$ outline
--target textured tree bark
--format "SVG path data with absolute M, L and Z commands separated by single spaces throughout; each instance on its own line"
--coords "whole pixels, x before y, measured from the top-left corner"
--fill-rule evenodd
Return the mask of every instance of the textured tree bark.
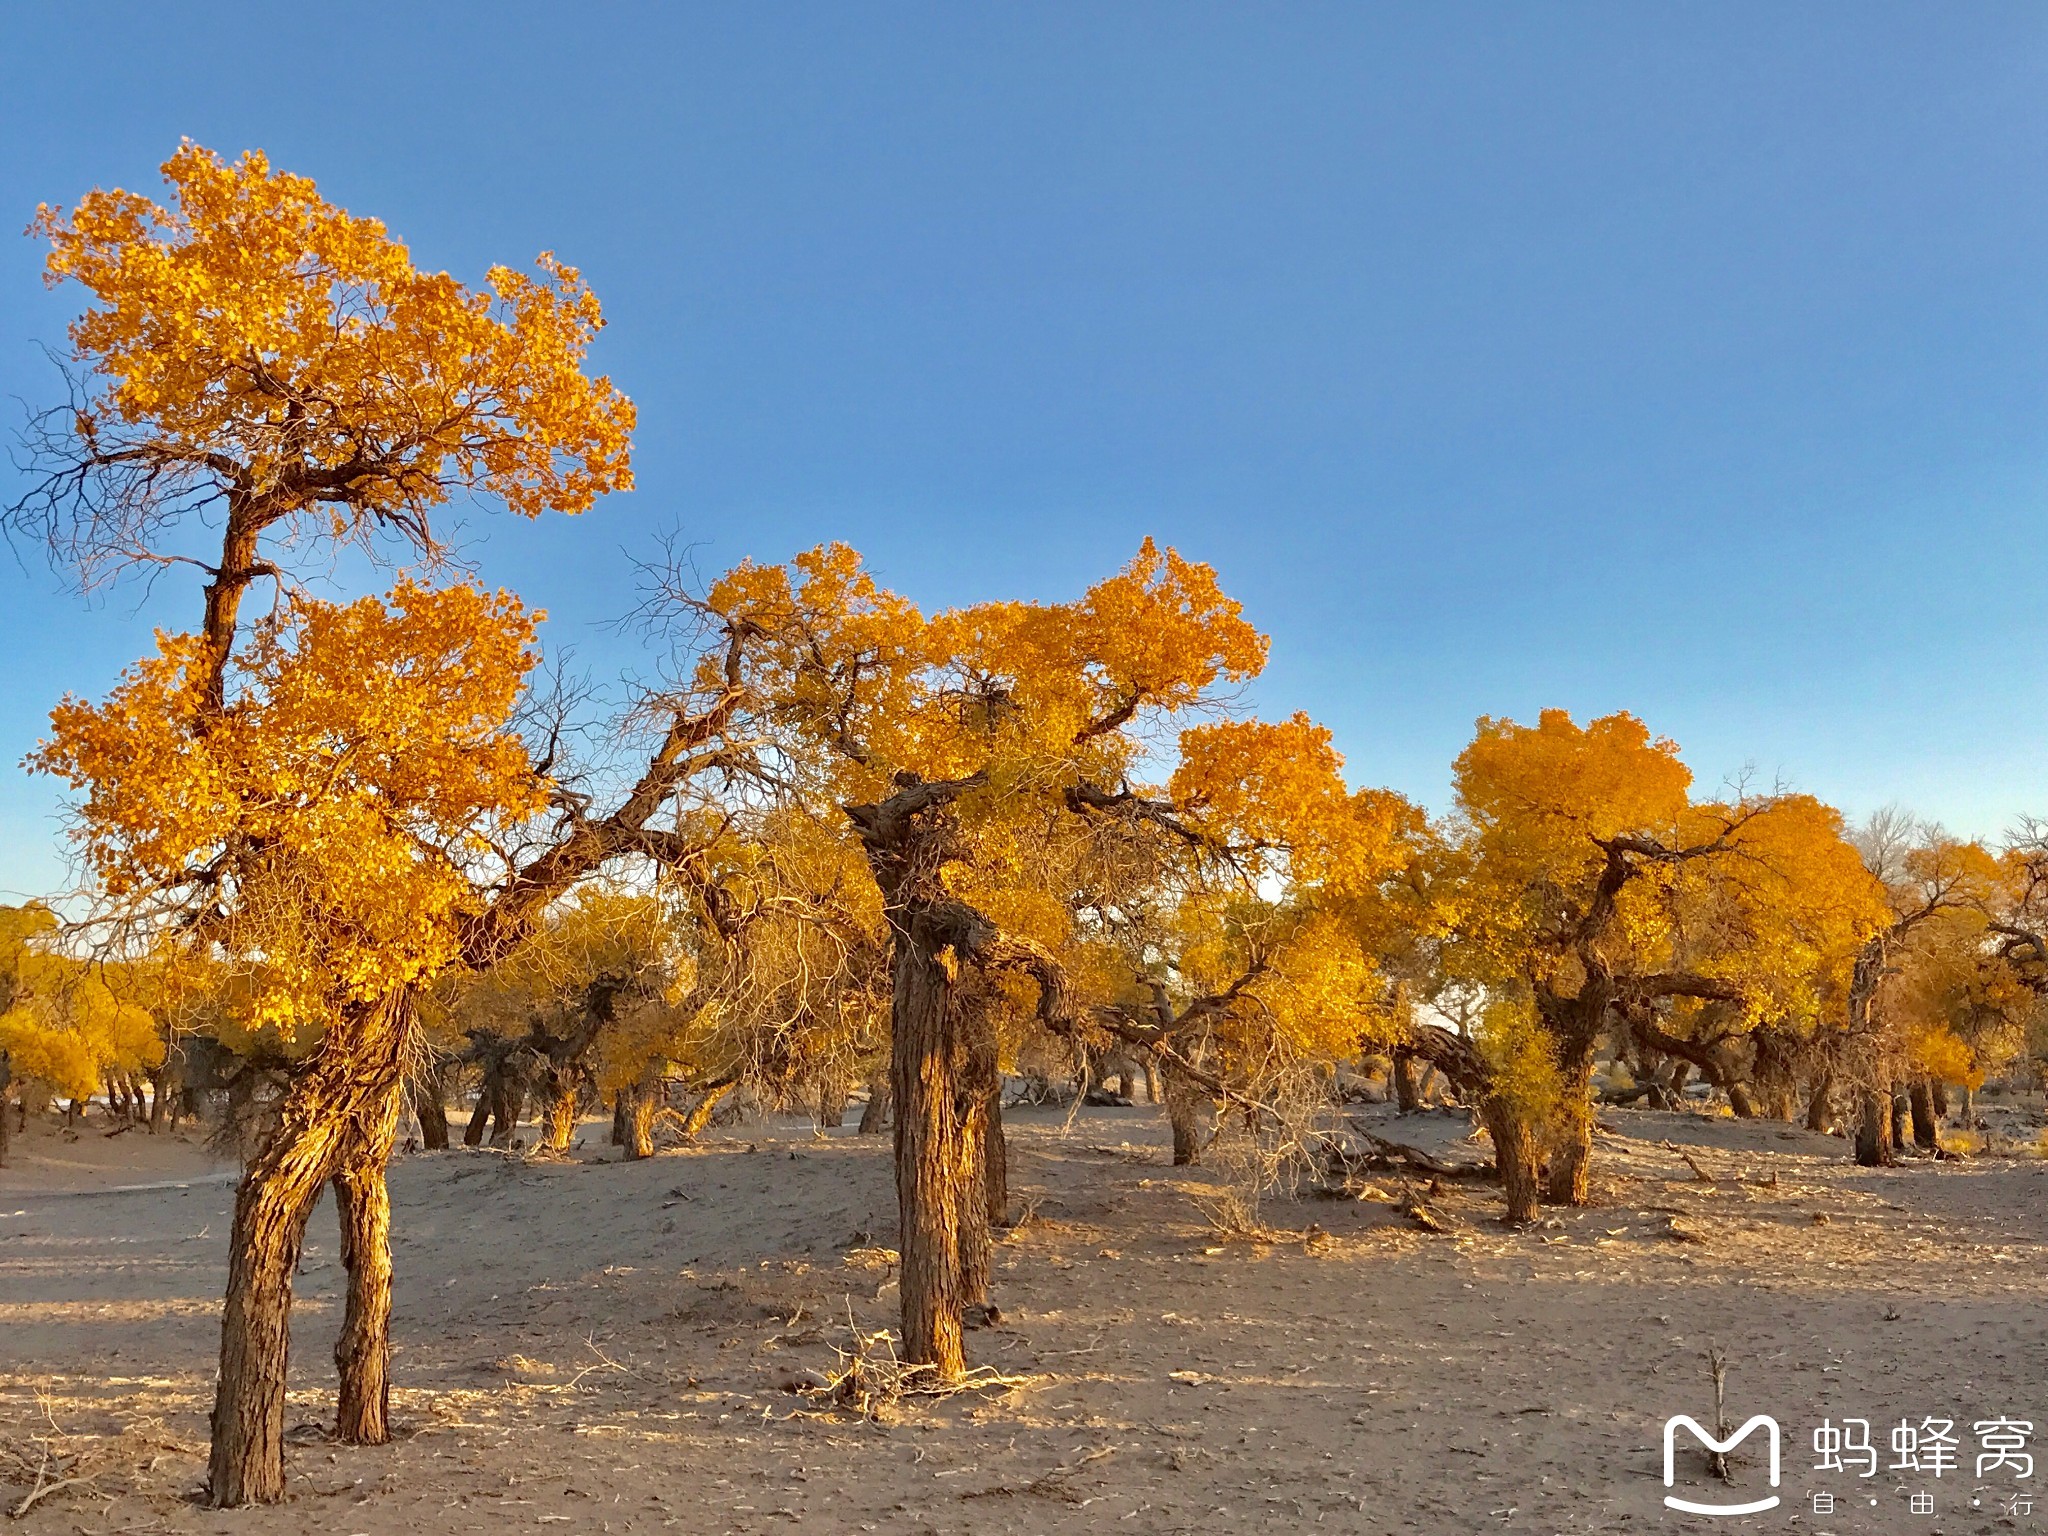
M 994 1231 L 1007 1215 L 1007 1159 L 1001 1118 L 999 1044 L 992 1019 L 979 992 L 962 989 L 953 994 L 959 1019 L 955 1027 L 964 1038 L 962 1140 L 972 1165 L 966 1176 L 970 1183 L 960 1206 L 963 1303 L 968 1324 L 993 1320 L 992 1281 Z
M 1589 1204 L 1593 1121 L 1591 1089 L 1594 1043 L 1569 1040 L 1561 1051 L 1561 1095 L 1546 1191 L 1550 1203 L 1577 1207 Z
M 892 998 L 892 1094 L 895 1105 L 895 1161 L 899 1206 L 901 1328 L 904 1359 L 950 1380 L 963 1373 L 962 1315 L 965 1304 L 959 1220 L 977 1169 L 963 1121 L 968 1099 L 964 1090 L 965 1054 L 950 1004 L 953 956 L 922 913 L 898 939 Z
M 12 1078 L 11 1057 L 9 1052 L 0 1049 L 0 1167 L 7 1167 L 11 1143 L 13 1111 L 10 1103 Z
M 1862 1166 L 1882 1167 L 1893 1165 L 1896 1159 L 1892 1131 L 1892 1096 L 1888 1084 L 1872 1083 L 1858 1086 L 1858 1122 L 1855 1144 L 1855 1161 Z
M 399 1122 L 403 1092 L 394 1090 L 384 1111 L 372 1124 L 360 1130 L 344 1152 L 332 1181 L 341 1231 L 341 1256 L 348 1278 L 345 1317 L 334 1351 L 340 1386 L 336 1438 L 349 1444 L 380 1445 L 389 1440 L 389 1380 L 391 1292 L 390 1207 L 386 1170 Z
M 560 1153 L 568 1151 L 576 1127 L 579 1095 L 579 1086 L 573 1080 L 557 1085 L 548 1102 L 545 1126 L 545 1148 L 551 1152 Z
M 510 1149 L 519 1124 L 524 1112 L 526 1093 L 524 1085 L 513 1074 L 507 1073 L 496 1078 L 491 1108 L 492 1122 L 489 1143 L 494 1149 Z
M 423 1068 L 412 1083 L 412 1100 L 414 1112 L 420 1126 L 422 1144 L 426 1150 L 446 1150 L 449 1146 L 449 1125 L 446 1110 L 446 1087 L 442 1067 L 436 1063 Z
M 1913 1139 L 1917 1149 L 1930 1154 L 1940 1152 L 1939 1125 L 1930 1084 L 1925 1077 L 1912 1080 L 1908 1092 Z
M 211 1426 L 208 1501 L 215 1508 L 278 1502 L 285 1496 L 282 1438 L 288 1368 L 291 1285 L 312 1204 L 364 1121 L 385 1113 L 402 1082 L 402 1055 L 411 1017 L 409 1000 L 401 994 L 348 1012 L 331 1024 L 327 1039 L 290 1085 L 279 1108 L 278 1123 L 240 1181 L 231 1236 L 229 1278 L 222 1314 L 220 1363 Z
M 1393 1050 L 1391 1075 L 1398 1112 L 1405 1114 L 1421 1109 L 1421 1079 L 1420 1066 L 1412 1052 L 1398 1047 Z
M 1502 1182 L 1505 1202 L 1504 1221 L 1512 1225 L 1524 1225 L 1537 1219 L 1539 1196 L 1539 1155 L 1534 1128 L 1516 1106 L 1499 1094 L 1490 1094 L 1481 1102 L 1482 1117 L 1495 1148 L 1496 1167 Z
M 1174 1166 L 1196 1166 L 1206 1143 L 1208 1129 L 1215 1107 L 1207 1091 L 1189 1079 L 1169 1062 L 1161 1067 L 1172 1142 L 1172 1161 Z
M 636 1160 L 650 1158 L 654 1154 L 653 1133 L 654 1120 L 665 1081 L 665 1067 L 658 1065 L 651 1068 L 624 1098 L 626 1113 L 624 1146 L 628 1157 Z
M 867 1101 L 857 1127 L 857 1135 L 878 1135 L 888 1128 L 891 1108 L 890 1067 L 885 1062 L 869 1080 Z
M 477 1092 L 463 1136 L 463 1144 L 468 1148 L 482 1147 L 492 1114 L 494 1087 L 487 1068 L 486 1075 Z

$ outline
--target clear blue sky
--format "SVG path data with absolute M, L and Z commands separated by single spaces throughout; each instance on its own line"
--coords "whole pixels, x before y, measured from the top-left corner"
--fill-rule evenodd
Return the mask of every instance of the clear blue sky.
M 1356 780 L 1392 784 L 1438 807 L 1475 715 L 1631 709 L 1677 740 L 1706 782 L 1752 763 L 1860 813 L 1893 798 L 1981 834 L 2048 805 L 2048 612 L 2040 560 L 2048 456 L 2048 6 L 1996 4 L 867 5 L 14 7 L 0 98 L 0 227 L 97 184 L 146 189 L 182 134 L 230 154 L 257 146 L 463 278 L 551 247 L 586 270 L 613 318 L 598 360 L 639 402 L 638 491 L 577 522 L 480 521 L 482 571 L 552 610 L 551 633 L 601 673 L 620 646 L 597 626 L 631 603 L 627 552 L 676 527 L 710 568 L 842 537 L 927 607 L 997 595 L 1067 596 L 1122 562 L 1148 532 L 1216 565 L 1275 643 L 1260 710 L 1307 709 L 1333 725 Z M 197 595 L 173 575 L 153 602 L 83 607 L 26 551 L 3 569 L 0 759 L 18 761 L 60 691 L 101 692 L 158 620 L 189 627 Z M 32 242 L 0 238 L 0 394 L 47 401 L 55 381 L 36 344 L 58 343 L 75 295 L 42 291 Z M 0 891 L 41 891 L 61 879 L 50 785 L 0 778 Z

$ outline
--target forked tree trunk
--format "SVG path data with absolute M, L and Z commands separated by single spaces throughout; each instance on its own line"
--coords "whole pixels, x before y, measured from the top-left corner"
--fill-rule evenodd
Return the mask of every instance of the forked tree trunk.
M 888 1128 L 891 1103 L 890 1077 L 891 1069 L 885 1062 L 870 1078 L 868 1086 L 868 1098 L 857 1127 L 857 1135 L 878 1135 Z
M 1592 1089 L 1593 1046 L 1591 1042 L 1562 1051 L 1560 1101 L 1545 1194 L 1553 1204 L 1581 1207 L 1589 1204 L 1593 1122 Z
M 399 1120 L 404 1091 L 393 1091 L 383 1114 L 358 1133 L 344 1153 L 332 1181 L 341 1233 L 341 1255 L 348 1282 L 344 1322 L 335 1346 L 339 1393 L 336 1437 L 346 1444 L 379 1445 L 389 1440 L 389 1326 L 391 1307 L 390 1205 L 386 1171 Z
M 1534 1128 L 1519 1107 L 1500 1094 L 1490 1094 L 1482 1101 L 1481 1114 L 1495 1149 L 1496 1167 L 1502 1182 L 1505 1202 L 1504 1221 L 1511 1225 L 1524 1225 L 1537 1219 L 1539 1201 L 1539 1152 Z
M 387 1112 L 392 1094 L 401 1086 L 403 1049 L 410 1026 L 410 1000 L 401 994 L 347 1012 L 331 1025 L 327 1039 L 290 1084 L 280 1105 L 277 1124 L 240 1182 L 231 1234 L 229 1276 L 222 1314 L 220 1363 L 211 1426 L 208 1502 L 218 1508 L 280 1501 L 286 1496 L 282 1446 L 288 1370 L 291 1286 L 312 1204 L 365 1121 Z
M 697 1101 L 683 1118 L 680 1133 L 684 1141 L 694 1140 L 710 1123 L 717 1109 L 733 1086 L 733 1079 L 725 1078 L 714 1082 L 701 1093 Z

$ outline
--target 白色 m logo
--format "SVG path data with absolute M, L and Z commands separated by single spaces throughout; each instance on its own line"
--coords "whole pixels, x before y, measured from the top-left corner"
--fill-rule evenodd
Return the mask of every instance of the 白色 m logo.
M 1761 1426 L 1767 1433 L 1769 1460 L 1769 1485 L 1776 1489 L 1780 1480 L 1780 1433 L 1778 1423 L 1770 1416 L 1759 1414 L 1751 1418 L 1725 1440 L 1718 1440 L 1689 1415 L 1675 1415 L 1665 1422 L 1663 1433 L 1663 1482 L 1668 1489 L 1675 1483 L 1674 1459 L 1676 1432 L 1682 1425 L 1711 1452 L 1726 1454 Z M 1663 1503 L 1670 1508 L 1690 1513 L 1710 1515 L 1740 1515 L 1766 1511 L 1778 1505 L 1780 1496 L 1773 1494 L 1760 1500 L 1738 1504 L 1714 1504 L 1690 1501 L 1667 1494 Z

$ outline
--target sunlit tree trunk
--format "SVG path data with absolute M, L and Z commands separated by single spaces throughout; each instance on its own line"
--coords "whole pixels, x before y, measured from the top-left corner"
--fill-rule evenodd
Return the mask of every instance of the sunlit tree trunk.
M 1593 1121 L 1592 1096 L 1593 1041 L 1571 1042 L 1560 1063 L 1560 1098 L 1546 1192 L 1552 1204 L 1583 1206 L 1589 1203 Z
M 623 1144 L 629 1158 L 646 1159 L 654 1153 L 653 1130 L 656 1113 L 665 1082 L 665 1065 L 658 1064 L 649 1068 L 636 1085 L 623 1096 L 626 1118 Z
M 389 1381 L 391 1293 L 390 1207 L 386 1170 L 399 1123 L 403 1092 L 393 1091 L 381 1116 L 361 1131 L 344 1151 L 332 1182 L 340 1225 L 342 1260 L 348 1280 L 344 1322 L 335 1347 L 339 1395 L 336 1436 L 346 1444 L 377 1445 L 389 1440 Z
M 561 1153 L 569 1150 L 578 1119 L 579 1085 L 573 1080 L 557 1085 L 547 1101 L 544 1147 L 550 1152 Z
M 402 1081 L 402 1054 L 411 1016 L 406 998 L 394 997 L 348 1011 L 332 1023 L 326 1040 L 289 1086 L 279 1108 L 278 1123 L 240 1181 L 231 1233 L 229 1276 L 222 1314 L 220 1362 L 212 1420 L 208 1497 L 214 1508 L 278 1502 L 285 1496 L 282 1436 L 288 1372 L 291 1285 L 312 1204 L 364 1123 L 386 1113 Z
M 1521 1107 L 1502 1094 L 1488 1094 L 1481 1104 L 1482 1117 L 1495 1148 L 1496 1167 L 1502 1182 L 1505 1202 L 1504 1220 L 1511 1225 L 1523 1225 L 1535 1220 L 1538 1213 L 1540 1160 L 1535 1130 Z
M 962 1017 L 957 1027 L 965 1038 L 963 1148 L 972 1165 L 965 1176 L 970 1184 L 962 1199 L 959 1218 L 962 1272 L 961 1290 L 968 1323 L 993 1317 L 992 1282 L 994 1231 L 1007 1209 L 1007 1161 L 1001 1117 L 999 1043 L 986 999 L 977 991 L 954 995 Z
M 951 1014 L 952 954 L 922 914 L 898 940 L 892 1000 L 892 1092 L 895 1108 L 895 1156 L 899 1209 L 901 1327 L 903 1358 L 951 1380 L 963 1373 L 962 1315 L 966 1301 L 961 1250 L 960 1216 L 977 1169 L 966 1131 L 965 1053 Z

